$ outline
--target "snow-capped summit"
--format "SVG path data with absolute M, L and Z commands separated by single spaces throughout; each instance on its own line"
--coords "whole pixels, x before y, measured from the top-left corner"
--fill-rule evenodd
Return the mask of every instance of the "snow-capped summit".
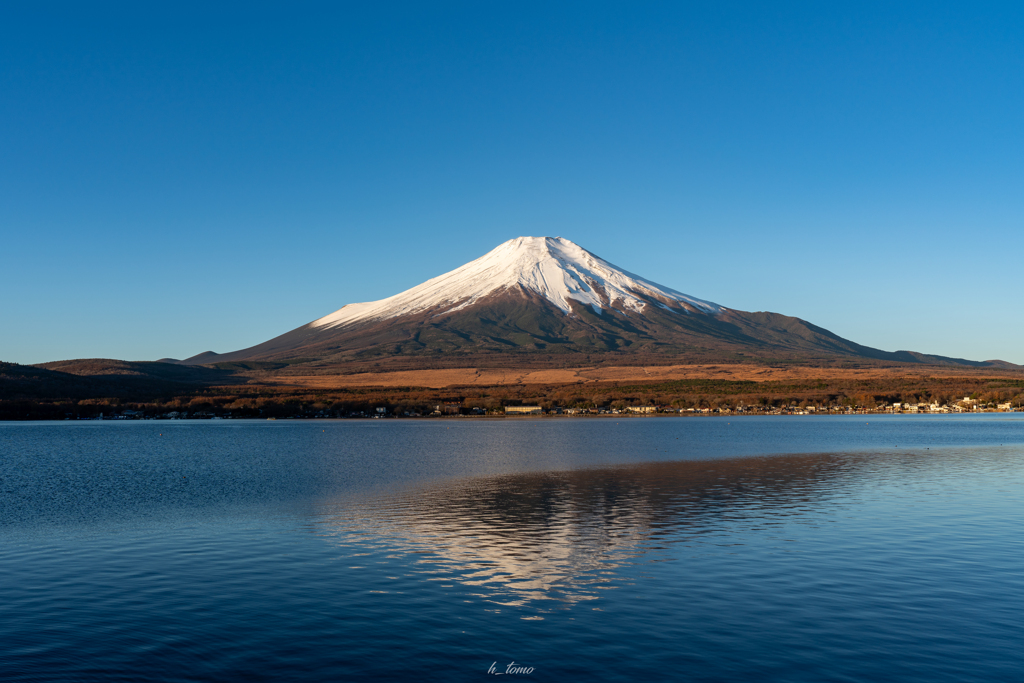
M 716 304 L 695 298 L 662 286 L 621 269 L 566 239 L 559 237 L 520 237 L 505 242 L 483 256 L 463 266 L 392 297 L 373 302 L 350 304 L 310 324 L 315 328 L 336 328 L 358 323 L 382 320 L 432 310 L 439 316 L 463 309 L 488 296 L 518 289 L 542 297 L 567 314 L 572 314 L 570 300 L 589 306 L 599 315 L 606 307 L 641 312 L 654 301 L 663 308 L 671 310 L 667 304 L 675 302 L 680 313 L 693 310 L 716 314 L 725 309 Z

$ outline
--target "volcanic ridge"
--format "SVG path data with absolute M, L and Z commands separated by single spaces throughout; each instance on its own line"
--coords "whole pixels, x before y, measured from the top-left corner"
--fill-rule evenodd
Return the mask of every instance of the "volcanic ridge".
M 561 237 L 520 237 L 508 241 L 470 263 L 396 295 L 374 302 L 354 303 L 264 343 L 243 350 L 221 354 L 207 352 L 179 362 L 186 364 L 267 364 L 268 369 L 286 367 L 311 369 L 342 364 L 352 367 L 453 367 L 484 363 L 623 364 L 685 362 L 814 362 L 861 361 L 976 366 L 1010 365 L 994 361 L 978 362 L 906 351 L 888 352 L 860 345 L 803 320 L 777 313 L 740 311 L 687 295 L 624 270 Z

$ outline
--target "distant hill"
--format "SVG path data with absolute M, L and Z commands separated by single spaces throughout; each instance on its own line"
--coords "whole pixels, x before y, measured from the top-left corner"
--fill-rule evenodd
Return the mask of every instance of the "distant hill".
M 160 361 L 126 361 L 107 359 L 77 359 L 49 362 L 35 365 L 34 367 L 73 375 L 123 380 L 129 378 L 136 378 L 155 381 L 201 385 L 231 382 L 231 373 L 216 369 L 202 367 L 188 366 Z
M 129 398 L 133 400 L 142 400 L 148 397 L 179 393 L 214 384 L 230 384 L 241 381 L 223 370 L 152 362 L 131 362 L 101 359 L 62 361 L 31 366 L 0 362 L 0 400 L 17 400 L 107 398 Z

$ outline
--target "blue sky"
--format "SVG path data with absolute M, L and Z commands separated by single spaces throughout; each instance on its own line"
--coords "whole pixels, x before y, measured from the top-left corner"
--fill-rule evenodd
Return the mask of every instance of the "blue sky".
M 76 357 L 151 359 L 235 350 L 266 340 L 352 302 L 383 298 L 451 269 L 518 235 L 560 235 L 643 277 L 728 307 L 793 314 L 871 347 L 1024 363 L 1021 269 L 1024 235 L 1024 5 L 967 3 L 376 3 L 176 4 L 5 3 L 0 9 L 0 360 L 28 363 Z

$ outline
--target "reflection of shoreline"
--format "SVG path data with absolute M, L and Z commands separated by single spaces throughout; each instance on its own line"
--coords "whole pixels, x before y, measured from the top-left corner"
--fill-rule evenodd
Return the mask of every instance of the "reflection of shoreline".
M 893 460 L 892 456 L 798 455 L 703 461 L 667 462 L 633 466 L 550 473 L 499 476 L 450 482 L 368 501 L 340 503 L 327 509 L 316 531 L 340 545 L 364 549 L 368 546 L 405 556 L 415 556 L 415 570 L 472 588 L 480 597 L 504 605 L 521 605 L 546 599 L 569 603 L 597 599 L 599 590 L 610 588 L 623 578 L 622 567 L 678 543 L 701 544 L 738 529 L 761 529 L 812 509 L 835 506 L 848 486 L 871 478 L 878 464 Z M 908 454 L 894 458 L 901 462 L 918 457 Z

